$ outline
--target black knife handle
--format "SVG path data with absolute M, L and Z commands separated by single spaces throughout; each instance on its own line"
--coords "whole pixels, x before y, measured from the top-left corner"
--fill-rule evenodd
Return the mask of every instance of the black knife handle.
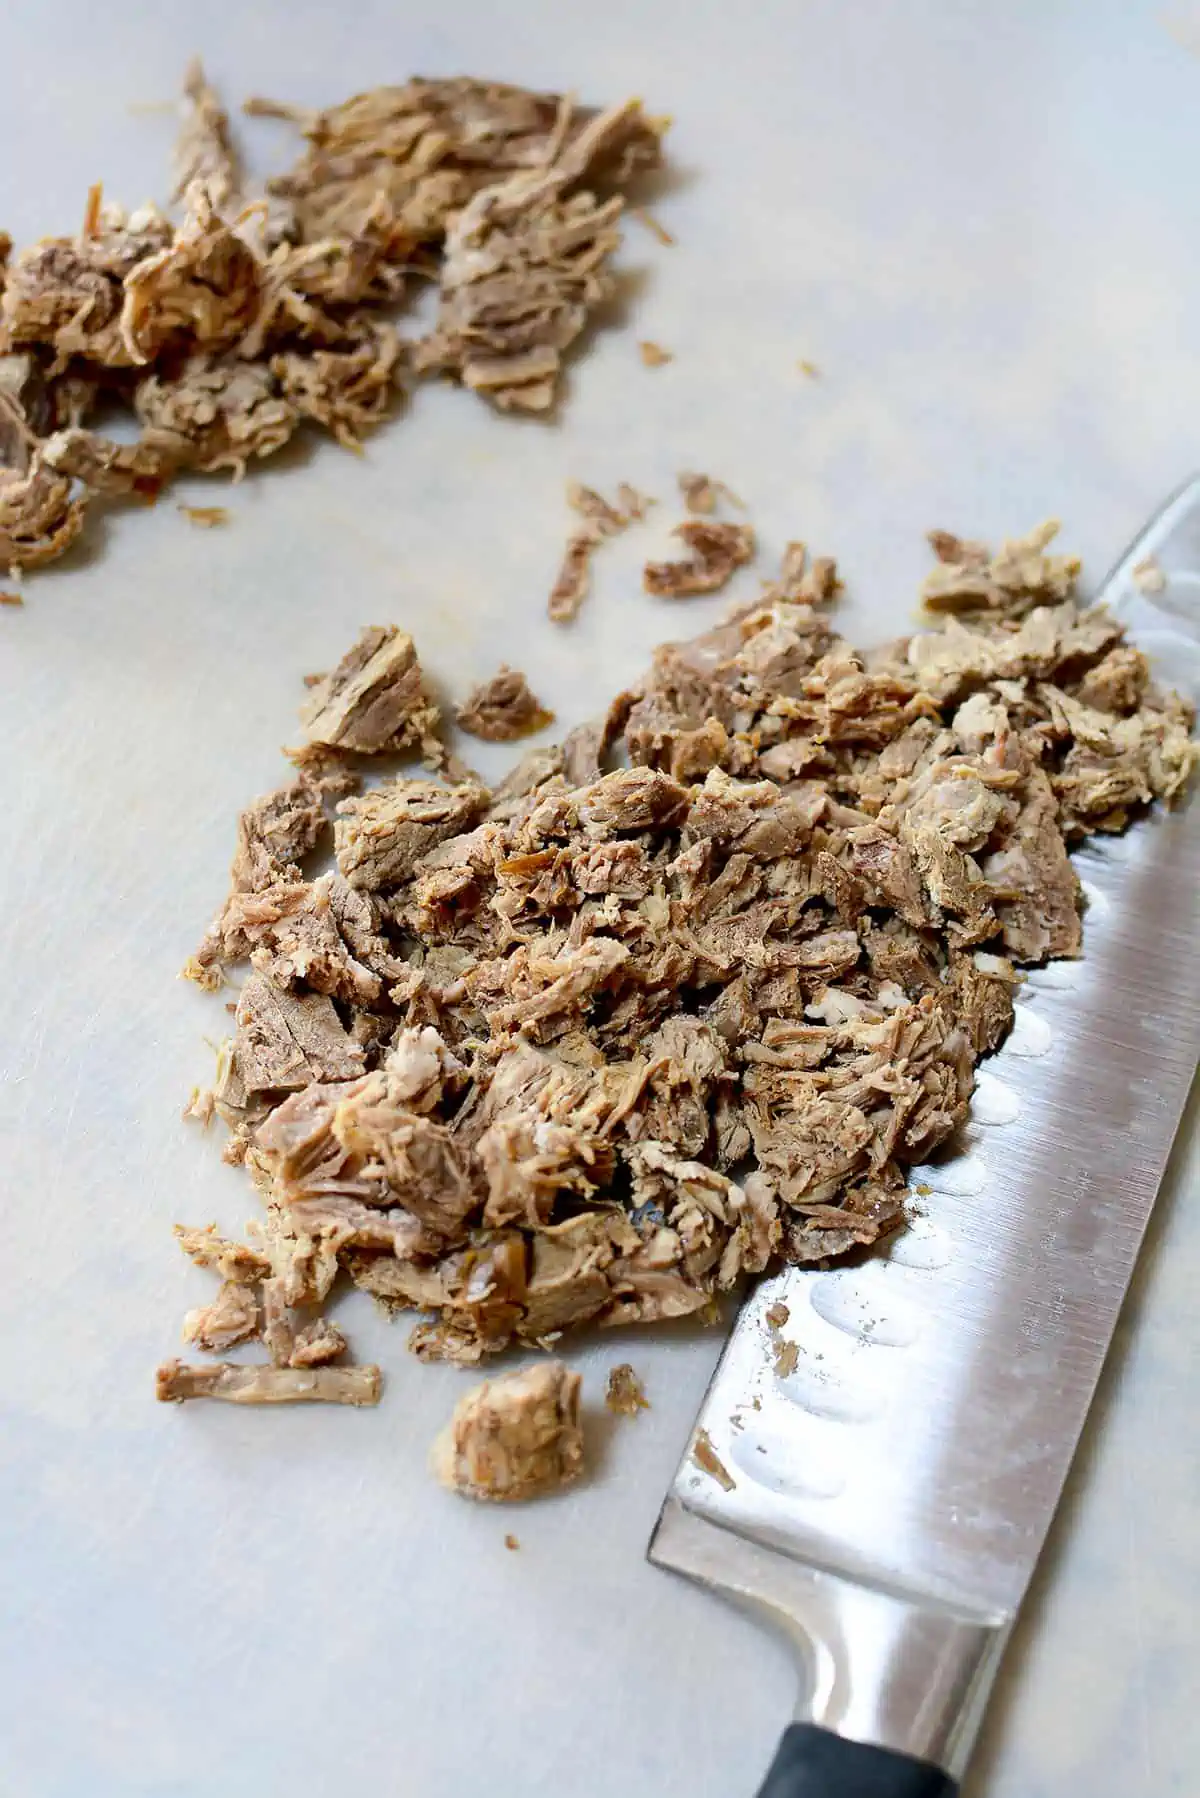
M 800 1723 L 788 1727 L 757 1798 L 954 1798 L 957 1784 L 937 1767 L 896 1752 L 854 1742 L 812 1724 Z

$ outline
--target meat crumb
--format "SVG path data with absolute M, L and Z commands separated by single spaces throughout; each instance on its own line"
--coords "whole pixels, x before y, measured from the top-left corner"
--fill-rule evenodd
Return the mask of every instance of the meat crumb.
M 691 1451 L 691 1457 L 696 1466 L 715 1480 L 727 1492 L 735 1489 L 736 1483 L 715 1450 L 707 1431 L 701 1429 L 696 1432 Z
M 640 1410 L 650 1408 L 641 1382 L 630 1363 L 624 1363 L 614 1366 L 609 1372 L 605 1401 L 608 1409 L 618 1415 L 636 1416 Z
M 0 591 L 0 605 L 14 607 L 22 607 L 25 602 L 23 597 L 20 593 L 13 591 Z
M 362 1406 L 378 1404 L 381 1387 L 381 1370 L 374 1365 L 304 1368 L 224 1363 L 190 1365 L 174 1360 L 160 1365 L 156 1375 L 156 1398 L 167 1403 L 203 1398 L 253 1405 L 306 1402 Z
M 502 664 L 496 675 L 472 689 L 466 700 L 456 710 L 456 719 L 462 729 L 483 740 L 499 742 L 513 741 L 538 730 L 553 721 L 553 713 L 546 709 L 531 691 L 525 675 Z
M 797 364 L 799 371 L 809 378 L 818 378 L 820 371 L 818 367 L 813 361 L 805 359 L 801 359 Z
M 638 345 L 639 354 L 644 365 L 651 368 L 665 365 L 673 360 L 673 353 L 667 350 L 659 344 L 651 340 L 641 340 Z
M 779 1330 L 788 1322 L 790 1315 L 790 1307 L 781 1301 L 776 1301 L 765 1311 L 765 1319 L 769 1327 L 773 1330 Z
M 581 1379 L 558 1361 L 549 1359 L 476 1386 L 458 1402 L 451 1420 L 433 1445 L 430 1458 L 438 1479 L 450 1488 L 472 1498 L 499 1501 L 524 1500 L 562 1487 L 576 1480 L 583 1470 L 583 1440 L 579 1417 Z
M 1154 595 L 1164 591 L 1167 584 L 1166 575 L 1154 557 L 1150 556 L 1139 561 L 1131 570 L 1132 577 L 1139 590 L 1148 595 Z
M 703 516 L 714 515 L 719 502 L 723 500 L 740 510 L 745 510 L 744 504 L 726 484 L 703 473 L 684 471 L 677 476 L 677 483 L 688 513 Z
M 514 1552 L 519 1550 L 521 1545 L 519 1539 L 513 1534 L 509 1533 L 504 1536 L 504 1545 L 506 1549 Z
M 618 491 L 619 505 L 613 506 L 594 490 L 576 483 L 569 483 L 567 491 L 568 506 L 581 516 L 583 522 L 569 537 L 561 565 L 548 601 L 548 615 L 553 622 L 566 623 L 574 619 L 589 591 L 591 559 L 597 546 L 605 539 L 625 530 L 630 523 L 640 520 L 651 502 L 626 483 L 622 483 Z
M 781 1339 L 777 1342 L 773 1355 L 773 1362 L 776 1375 L 781 1379 L 786 1378 L 794 1372 L 798 1364 L 799 1350 L 797 1343 L 790 1339 Z
M 675 599 L 712 593 L 724 587 L 739 568 L 751 560 L 755 552 L 755 536 L 750 526 L 693 518 L 679 525 L 675 532 L 691 553 L 686 560 L 646 564 L 642 574 L 645 592 L 658 597 Z
M 632 215 L 649 230 L 664 247 L 671 247 L 675 245 L 676 239 L 651 212 L 644 208 L 635 208 Z
M 190 523 L 199 528 L 209 529 L 225 525 L 229 522 L 230 514 L 227 508 L 220 506 L 196 506 L 180 505 L 178 509 Z

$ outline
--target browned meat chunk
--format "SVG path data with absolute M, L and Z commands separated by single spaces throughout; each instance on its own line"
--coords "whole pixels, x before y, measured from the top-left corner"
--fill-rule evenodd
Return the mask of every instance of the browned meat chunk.
M 468 830 L 482 817 L 490 796 L 486 789 L 471 784 L 448 788 L 427 780 L 398 780 L 341 803 L 335 833 L 338 866 L 351 886 L 365 891 L 398 885 L 412 875 L 422 857 L 443 841 Z
M 646 591 L 655 596 L 673 599 L 715 592 L 726 585 L 738 568 L 750 561 L 755 552 L 755 536 L 750 526 L 693 518 L 677 527 L 676 532 L 690 553 L 686 560 L 647 564 L 642 575 Z
M 621 1363 L 611 1368 L 608 1379 L 605 1400 L 606 1407 L 615 1414 L 633 1417 L 649 1406 L 642 1383 L 629 1363 Z
M 316 1080 L 335 1081 L 353 1078 L 363 1070 L 363 1052 L 343 1028 L 331 999 L 321 993 L 293 994 L 278 989 L 256 973 L 244 982 L 237 1007 L 234 1053 L 238 1075 L 247 1093 L 296 1090 Z
M 532 692 L 524 674 L 502 665 L 497 674 L 474 688 L 455 714 L 461 728 L 483 740 L 501 742 L 513 741 L 542 728 L 553 720 L 553 714 L 545 708 Z
M 656 154 L 658 133 L 634 100 L 589 120 L 571 134 L 569 102 L 562 111 L 569 135 L 550 161 L 480 190 L 446 221 L 441 278 L 441 305 L 434 332 L 416 348 L 416 368 L 450 373 L 503 409 L 543 412 L 554 404 L 563 352 L 579 337 L 593 311 L 613 290 L 605 265 L 621 239 L 615 223 L 623 207 L 619 196 L 600 198 L 593 188 L 599 174 L 634 140 Z
M 591 559 L 596 548 L 605 539 L 627 528 L 629 524 L 642 518 L 651 501 L 623 482 L 618 491 L 618 505 L 614 506 L 593 490 L 572 482 L 567 489 L 568 505 L 581 516 L 582 522 L 569 536 L 562 562 L 548 601 L 548 615 L 553 622 L 566 624 L 576 616 L 589 591 Z
M 396 628 L 368 627 L 334 670 L 315 687 L 302 715 L 308 743 L 327 748 L 372 755 L 424 748 L 436 736 L 441 714 L 427 687 L 412 639 Z
M 452 1419 L 433 1446 L 432 1462 L 439 1480 L 468 1497 L 499 1501 L 523 1500 L 560 1488 L 576 1480 L 583 1470 L 583 1440 L 579 1417 L 581 1379 L 557 1361 L 549 1359 L 477 1386 L 457 1403 Z

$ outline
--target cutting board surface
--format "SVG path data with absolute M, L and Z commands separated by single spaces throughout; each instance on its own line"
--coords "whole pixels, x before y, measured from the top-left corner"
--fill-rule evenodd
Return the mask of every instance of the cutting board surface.
M 228 1023 L 221 1003 L 174 978 L 221 895 L 237 808 L 281 779 L 304 672 L 329 666 L 365 622 L 404 624 L 448 693 L 514 660 L 570 727 L 641 669 L 656 641 L 710 623 L 722 601 L 673 607 L 640 595 L 639 562 L 666 544 L 679 468 L 708 469 L 748 500 L 768 564 L 792 535 L 842 558 L 847 633 L 865 642 L 906 628 L 933 524 L 992 537 L 1058 512 L 1095 578 L 1198 456 L 1200 25 L 1119 0 L 1050 4 L 632 4 L 353 8 L 353 15 L 314 4 L 58 6 L 13 0 L 5 14 L 9 91 L 0 125 L 7 227 L 16 240 L 75 228 L 90 181 L 131 203 L 167 192 L 168 100 L 193 48 L 231 103 L 254 91 L 315 105 L 408 74 L 480 73 L 672 113 L 672 174 L 655 206 L 676 247 L 628 223 L 620 305 L 574 364 L 560 422 L 502 420 L 464 392 L 426 386 L 357 459 L 324 442 L 287 455 L 235 488 L 197 479 L 150 511 L 109 515 L 83 555 L 28 583 L 25 609 L 0 614 L 0 725 L 10 794 L 0 832 L 0 1142 L 5 1228 L 0 1318 L 7 1372 L 0 1394 L 0 1793 L 5 1798 L 275 1798 L 300 1789 L 316 1798 L 606 1798 L 748 1793 L 794 1698 L 788 1652 L 748 1621 L 643 1563 L 644 1544 L 721 1342 L 713 1330 L 601 1336 L 572 1351 L 595 1409 L 612 1363 L 632 1358 L 654 1407 L 632 1423 L 593 1414 L 594 1474 L 571 1496 L 512 1513 L 460 1503 L 431 1483 L 426 1449 L 469 1376 L 408 1358 L 403 1334 L 354 1297 L 338 1311 L 359 1353 L 384 1363 L 387 1395 L 376 1413 L 155 1406 L 151 1373 L 209 1286 L 172 1245 L 173 1220 L 240 1227 L 254 1198 L 179 1109 Z M 1197 1590 L 1194 1284 L 1200 1253 L 1198 1168 L 1184 1158 L 1155 1238 L 1064 1541 L 1014 1665 L 975 1789 L 979 1798 L 1147 1798 L 1184 1793 L 1199 1756 Z M 568 477 L 608 490 L 623 478 L 664 501 L 652 526 L 604 548 L 584 615 L 560 632 L 542 614 L 565 530 Z M 245 135 L 257 167 L 280 166 L 292 149 L 284 129 L 259 122 Z M 227 529 L 192 530 L 172 500 L 229 505 Z M 638 338 L 673 351 L 668 367 L 644 368 Z

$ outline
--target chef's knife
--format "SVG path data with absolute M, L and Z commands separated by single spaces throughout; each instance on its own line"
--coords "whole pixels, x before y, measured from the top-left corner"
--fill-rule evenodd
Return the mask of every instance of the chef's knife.
M 759 1798 L 950 1798 L 963 1771 L 992 1678 L 1060 1497 L 1200 1055 L 1200 802 L 1159 808 L 1120 838 L 1095 838 L 1074 856 L 1086 898 L 1083 957 L 1030 972 L 1008 1043 L 981 1068 L 971 1116 L 954 1153 L 913 1173 L 916 1216 L 882 1251 L 833 1269 L 790 1268 L 760 1285 L 743 1307 L 654 1532 L 650 1559 L 772 1614 L 796 1640 L 805 1664 L 804 1720 L 787 1729 Z M 1123 619 L 1164 680 L 1200 698 L 1200 478 L 1173 499 L 1118 564 L 1099 597 Z

